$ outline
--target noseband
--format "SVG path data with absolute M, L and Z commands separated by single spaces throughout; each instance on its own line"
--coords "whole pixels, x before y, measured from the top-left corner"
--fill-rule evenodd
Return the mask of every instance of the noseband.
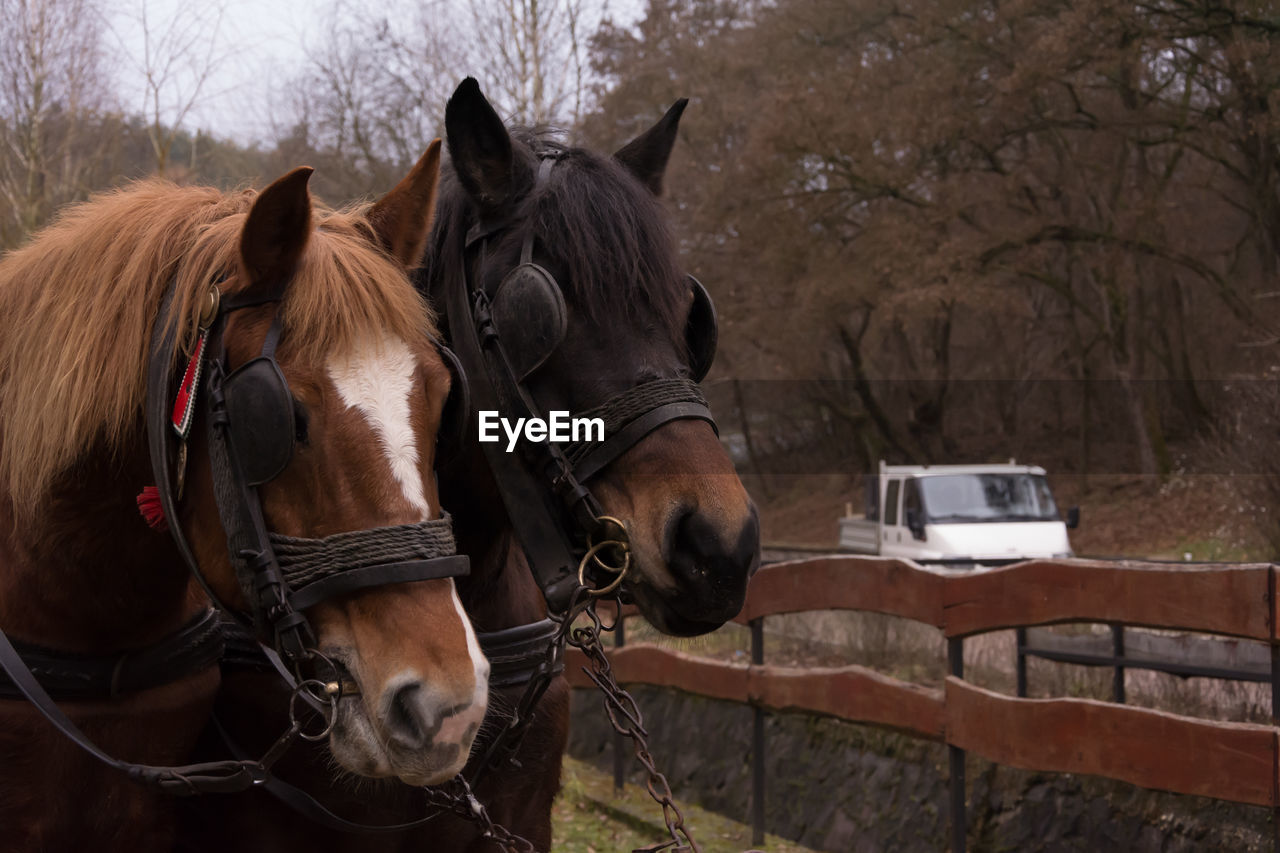
M 579 586 L 579 576 L 596 541 L 626 542 L 625 526 L 607 517 L 586 483 L 651 432 L 674 420 L 695 419 L 716 424 L 697 383 L 709 369 L 714 354 L 717 319 L 709 296 L 701 284 L 689 276 L 694 298 L 686 332 L 691 376 L 669 377 L 638 384 L 587 412 L 574 413 L 573 417 L 599 417 L 605 422 L 605 441 L 560 446 L 552 442 L 520 442 L 517 454 L 506 454 L 495 443 L 481 445 L 533 574 L 553 612 L 565 612 Z M 489 240 L 510 230 L 517 224 L 506 218 L 479 221 L 467 233 L 463 249 L 463 281 L 446 289 L 445 308 L 453 346 L 473 383 L 476 408 L 500 410 L 506 418 L 547 418 L 525 381 L 562 341 L 568 327 L 563 292 L 553 275 L 533 261 L 534 227 L 528 222 L 519 264 L 490 289 L 475 273 L 476 255 L 484 256 Z M 545 185 L 560 155 L 552 153 L 541 156 L 533 191 Z M 611 568 L 601 560 L 592 567 Z

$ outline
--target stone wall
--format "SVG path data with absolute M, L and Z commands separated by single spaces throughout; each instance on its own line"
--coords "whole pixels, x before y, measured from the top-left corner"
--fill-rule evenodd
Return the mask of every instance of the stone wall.
M 770 714 L 766 719 L 766 824 L 769 831 L 822 851 L 934 851 L 946 848 L 948 812 L 945 746 L 869 727 L 795 714 Z M 1118 782 L 1063 774 L 1036 773 L 1001 767 L 970 757 L 967 765 L 969 850 L 978 851 L 1271 851 L 1270 810 L 1150 791 Z M 633 689 L 642 710 L 653 753 L 677 795 L 745 823 L 749 821 L 751 708 L 656 688 Z M 575 690 L 570 754 L 610 770 L 612 735 L 597 693 Z M 719 850 L 711 838 L 702 842 L 707 853 Z M 643 781 L 637 770 L 630 779 Z

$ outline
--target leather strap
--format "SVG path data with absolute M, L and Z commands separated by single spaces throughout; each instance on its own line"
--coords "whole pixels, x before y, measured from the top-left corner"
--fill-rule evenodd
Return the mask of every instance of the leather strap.
M 139 764 L 117 759 L 105 753 L 84 734 L 65 714 L 44 689 L 22 659 L 7 636 L 0 631 L 0 665 L 25 698 L 56 728 L 78 747 L 99 761 L 122 772 L 135 781 L 152 786 L 170 794 L 187 795 L 210 792 L 231 792 L 244 790 L 261 783 L 265 775 L 265 765 L 249 760 L 221 761 L 168 767 Z
M 614 434 L 585 453 L 574 465 L 574 473 L 579 481 L 586 482 L 629 448 L 659 427 L 673 420 L 684 419 L 701 419 L 711 424 L 715 430 L 716 424 L 708 408 L 704 405 L 692 402 L 681 402 L 661 405 L 632 420 Z
M 556 502 L 550 502 L 547 488 L 521 460 L 512 459 L 497 443 L 481 443 L 480 448 L 494 477 L 512 526 L 527 556 L 530 568 L 552 608 L 564 609 L 576 584 L 574 546 L 565 528 L 563 514 Z M 509 411 L 502 405 L 513 396 L 508 392 L 503 400 L 497 389 L 510 378 L 501 376 L 502 371 L 492 370 L 484 353 L 468 296 L 469 287 L 464 275 L 456 284 L 445 288 L 445 306 L 449 319 L 453 347 L 471 379 L 473 409 Z
M 176 288 L 169 286 L 154 325 L 149 349 L 147 382 L 146 421 L 151 465 L 164 515 L 168 522 L 169 533 L 183 561 L 196 579 L 202 590 L 216 608 L 231 615 L 247 627 L 253 624 L 247 617 L 226 605 L 212 589 L 202 572 L 181 526 L 174 485 L 176 479 L 174 462 L 175 442 L 171 426 L 172 406 L 172 366 L 175 360 L 177 328 L 170 320 Z
M 421 826 L 446 813 L 442 810 L 416 820 L 392 824 L 363 824 L 340 817 L 303 790 L 273 775 L 265 779 L 260 787 L 302 816 L 325 828 L 346 833 L 385 833 L 400 832 Z M 215 714 L 212 719 L 213 725 L 229 752 L 238 758 L 245 758 L 246 754 L 225 729 Z
M 51 696 L 59 701 L 116 699 L 123 695 L 166 684 L 216 664 L 222 655 L 224 648 L 220 617 L 214 609 L 208 609 L 190 620 L 180 628 L 147 647 L 104 656 L 76 654 L 13 640 L 9 640 L 27 667 Z M 0 673 L 0 699 L 18 699 L 24 696 L 13 682 Z
M 525 685 L 535 675 L 547 656 L 547 646 L 554 638 L 558 628 L 557 624 L 549 618 L 493 632 L 478 632 L 477 637 L 480 647 L 491 665 L 489 684 L 491 688 L 507 688 Z M 563 671 L 563 659 L 553 669 L 553 675 Z
M 228 434 L 228 415 L 224 393 L 224 343 L 222 335 L 225 311 L 210 331 L 205 397 L 208 453 L 217 507 L 227 543 L 228 554 L 247 600 L 251 602 L 257 630 L 272 637 L 275 647 L 292 666 L 299 666 L 306 657 L 312 634 L 305 616 L 292 608 L 288 598 L 288 590 L 272 547 L 256 487 L 250 486 L 242 471 L 235 447 Z M 279 321 L 278 313 L 273 326 Z
M 457 554 L 435 558 L 382 564 L 356 569 L 347 569 L 293 590 L 289 597 L 293 608 L 298 611 L 304 610 L 319 602 L 334 596 L 374 586 L 462 576 L 469 573 L 469 557 Z

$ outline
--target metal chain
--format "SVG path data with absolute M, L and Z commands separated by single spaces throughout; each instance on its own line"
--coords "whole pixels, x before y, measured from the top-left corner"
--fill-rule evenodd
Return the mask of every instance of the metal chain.
M 632 853 L 655 853 L 666 850 L 676 853 L 700 853 L 700 848 L 685 825 L 683 815 L 676 803 L 667 779 L 657 768 L 647 743 L 648 732 L 644 727 L 641 714 L 633 697 L 617 683 L 613 676 L 610 663 L 600 641 L 601 621 L 595 610 L 593 599 L 576 611 L 588 615 L 589 624 L 573 628 L 567 639 L 568 644 L 580 650 L 588 659 L 591 668 L 583 670 L 604 695 L 606 712 L 615 731 L 633 739 L 636 759 L 642 764 L 648 775 L 646 787 L 653 800 L 661 806 L 670 839 L 637 849 Z M 579 593 L 575 598 L 575 603 L 583 599 Z M 570 614 L 577 615 L 571 606 Z
M 589 600 L 576 595 L 568 611 L 563 615 L 552 614 L 550 618 L 559 624 L 556 632 L 548 642 L 543 659 L 516 703 L 511 714 L 478 763 L 469 782 L 474 785 L 487 770 L 506 764 L 521 767 L 516 755 L 533 721 L 538 703 L 560 670 L 568 633 L 577 615 L 590 604 Z
M 553 678 L 552 672 L 561 659 L 566 644 L 581 650 L 591 663 L 587 674 L 605 696 L 605 708 L 613 729 L 633 739 L 636 757 L 648 774 L 647 791 L 661 808 L 670 839 L 637 849 L 633 853 L 701 853 L 675 801 L 667 779 L 657 768 L 647 743 L 648 734 L 634 698 L 615 681 L 600 639 L 601 630 L 613 630 L 614 626 L 604 627 L 596 611 L 597 598 L 586 587 L 579 587 L 564 615 L 552 615 L 560 626 L 548 646 L 544 660 L 519 701 L 513 714 L 476 771 L 476 778 L 486 768 L 508 762 L 518 766 L 515 755 L 532 720 L 536 704 Z M 510 853 L 526 853 L 534 849 L 529 842 L 492 821 L 472 793 L 465 779 L 459 776 L 445 788 L 427 789 L 430 801 L 478 824 L 484 837 L 492 840 Z M 589 624 L 575 627 L 577 617 L 586 614 Z
M 520 767 L 515 756 L 534 718 L 537 703 L 552 682 L 562 660 L 566 644 L 578 649 L 588 658 L 590 669 L 583 669 L 605 696 L 604 708 L 615 731 L 633 739 L 635 755 L 648 774 L 646 787 L 653 800 L 661 806 L 670 839 L 636 849 L 632 853 L 702 853 L 685 822 L 666 778 L 658 769 L 646 742 L 648 735 L 635 699 L 616 682 L 599 637 L 602 630 L 615 630 L 617 623 L 605 628 L 596 612 L 596 603 L 619 586 L 630 567 L 631 554 L 624 524 L 606 516 L 596 521 L 613 523 L 622 532 L 590 547 L 579 566 L 579 583 L 564 614 L 550 615 L 559 625 L 547 647 L 544 658 L 503 727 L 479 763 L 471 781 L 476 782 L 486 769 L 506 763 Z M 446 787 L 426 789 L 429 801 L 479 825 L 483 837 L 491 840 L 510 853 L 537 853 L 530 842 L 493 822 L 461 774 Z M 593 589 L 584 583 L 587 564 L 592 560 L 617 577 L 603 589 Z M 607 547 L 621 551 L 625 560 L 619 565 L 605 564 L 599 553 Z M 574 627 L 579 616 L 586 614 L 589 624 Z
M 502 729 L 494 738 L 469 781 L 473 786 L 487 770 L 508 763 L 517 768 L 521 766 L 515 756 L 533 720 L 538 703 L 561 669 L 566 642 L 578 616 L 589 609 L 604 595 L 617 588 L 625 577 L 631 561 L 628 537 L 624 523 L 613 517 L 603 516 L 596 519 L 599 529 L 605 531 L 608 538 L 591 546 L 583 557 L 579 567 L 579 586 L 575 591 L 565 612 L 549 614 L 549 618 L 557 624 L 557 630 L 549 641 L 543 659 L 530 679 Z M 604 589 L 589 587 L 584 579 L 586 570 L 590 562 L 617 576 Z M 603 551 L 615 549 L 623 554 L 621 565 L 611 565 L 602 559 Z
M 492 841 L 507 853 L 538 853 L 533 844 L 524 838 L 513 833 L 491 819 L 484 807 L 475 796 L 466 780 L 460 774 L 444 786 L 424 788 L 429 804 L 446 809 L 458 816 L 476 823 L 481 830 L 481 837 Z
M 563 655 L 567 637 L 576 617 L 594 602 L 583 590 L 576 597 L 564 616 L 550 616 L 560 624 L 555 634 L 548 643 L 543 660 L 525 688 L 512 713 L 476 767 L 470 782 L 460 774 L 444 786 L 425 788 L 428 803 L 445 809 L 478 825 L 482 837 L 492 841 L 507 853 L 538 853 L 532 843 L 493 821 L 472 791 L 471 784 L 475 784 L 486 770 L 505 764 L 520 767 L 516 755 L 533 720 L 537 704 L 554 679 Z

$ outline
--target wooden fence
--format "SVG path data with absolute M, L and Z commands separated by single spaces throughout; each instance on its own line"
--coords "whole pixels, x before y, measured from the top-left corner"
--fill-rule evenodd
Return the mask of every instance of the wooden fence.
M 1280 728 L 1270 725 L 1218 722 L 1107 702 L 1072 698 L 1030 699 L 996 693 L 963 680 L 964 638 L 995 630 L 1068 622 L 1091 622 L 1212 633 L 1266 642 L 1270 646 L 1273 724 L 1280 709 L 1280 637 L 1277 633 L 1277 567 L 1269 564 L 1193 565 L 1075 560 L 1032 561 L 974 574 L 942 574 L 902 560 L 834 555 L 779 563 L 762 569 L 752 580 L 744 610 L 735 620 L 752 627 L 752 664 L 740 664 L 702 658 L 647 645 L 625 646 L 610 652 L 618 682 L 669 687 L 701 696 L 750 704 L 757 710 L 753 745 L 753 821 L 758 837 L 763 834 L 763 716 L 767 711 L 811 713 L 883 727 L 948 744 L 952 851 L 965 847 L 965 751 L 997 763 L 1030 770 L 1093 774 L 1144 787 L 1270 807 L 1280 816 Z M 831 668 L 796 668 L 765 665 L 763 651 L 764 617 L 817 610 L 851 610 L 889 614 L 934 626 L 947 638 L 949 672 L 942 689 L 923 687 L 853 665 Z M 566 673 L 574 687 L 590 687 L 577 656 L 568 659 Z

